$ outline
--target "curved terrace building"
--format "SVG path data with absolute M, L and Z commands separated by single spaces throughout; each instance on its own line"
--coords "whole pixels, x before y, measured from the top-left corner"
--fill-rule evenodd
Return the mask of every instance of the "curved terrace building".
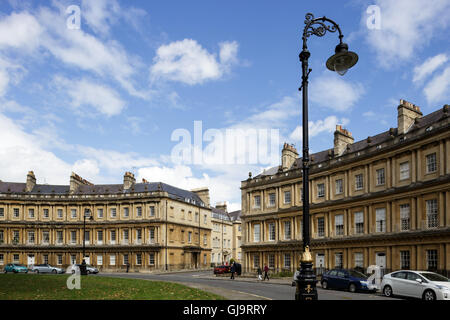
M 311 155 L 310 178 L 311 247 L 315 268 L 366 268 L 371 265 L 378 265 L 385 271 L 401 269 L 435 270 L 448 275 L 450 268 L 450 112 L 448 105 L 423 117 L 419 107 L 401 99 L 398 108 L 398 127 L 356 142 L 349 131 L 337 126 L 334 135 L 334 147 Z M 245 271 L 252 272 L 266 263 L 275 272 L 284 270 L 293 271 L 298 268 L 302 246 L 302 161 L 293 145 L 285 144 L 282 153 L 281 165 L 241 182 L 242 198 L 242 221 L 244 242 L 242 248 Z
M 209 192 L 207 188 L 188 191 L 162 183 L 136 182 L 133 173 L 125 172 L 123 184 L 95 185 L 73 173 L 70 178 L 70 185 L 50 185 L 36 184 L 35 174 L 31 170 L 27 176 L 26 183 L 4 182 L 0 181 L 0 266 L 9 263 L 21 263 L 27 265 L 46 263 L 63 267 L 82 261 L 83 240 L 85 240 L 86 261 L 102 270 L 114 271 L 124 269 L 128 263 L 131 270 L 145 271 L 208 267 L 210 263 L 211 242 L 211 211 L 209 203 Z M 83 238 L 84 214 L 88 208 L 93 218 L 85 220 L 86 232 Z

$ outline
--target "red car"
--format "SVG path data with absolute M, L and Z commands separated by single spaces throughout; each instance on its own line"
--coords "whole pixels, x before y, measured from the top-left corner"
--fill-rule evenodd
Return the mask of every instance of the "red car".
M 218 266 L 214 268 L 214 274 L 218 274 L 231 273 L 231 266 L 223 265 L 219 266 Z

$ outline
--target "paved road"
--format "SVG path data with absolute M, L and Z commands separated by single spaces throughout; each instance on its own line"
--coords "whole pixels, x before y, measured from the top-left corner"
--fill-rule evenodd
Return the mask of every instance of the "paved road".
M 228 299 L 239 300 L 256 300 L 260 299 L 279 300 L 293 300 L 295 297 L 295 287 L 292 287 L 286 283 L 273 283 L 276 281 L 268 282 L 246 281 L 238 279 L 232 280 L 225 278 L 216 278 L 211 276 L 211 272 L 200 272 L 191 272 L 167 274 L 121 273 L 100 274 L 104 276 L 133 278 L 149 280 L 166 281 L 181 283 L 186 285 L 215 293 L 223 296 Z M 352 293 L 344 291 L 330 290 L 324 290 L 318 287 L 318 295 L 320 300 L 391 300 L 394 298 L 387 298 L 380 294 L 376 293 Z

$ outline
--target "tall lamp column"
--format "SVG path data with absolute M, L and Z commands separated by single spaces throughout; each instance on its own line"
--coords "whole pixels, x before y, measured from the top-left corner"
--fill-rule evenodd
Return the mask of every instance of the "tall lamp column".
M 324 17 L 315 19 L 311 13 L 306 14 L 305 25 L 302 38 L 303 42 L 303 47 L 299 57 L 302 64 L 302 83 L 300 89 L 302 92 L 302 137 L 303 141 L 302 164 L 303 202 L 303 252 L 301 256 L 300 267 L 300 271 L 296 280 L 297 284 L 297 288 L 295 296 L 296 300 L 318 300 L 316 285 L 316 276 L 313 269 L 313 261 L 310 249 L 310 225 L 309 202 L 309 165 L 310 161 L 309 156 L 308 107 L 308 83 L 309 73 L 313 70 L 308 68 L 308 60 L 310 56 L 307 46 L 307 38 L 313 34 L 319 37 L 324 36 L 327 31 L 332 32 L 339 31 L 339 43 L 335 49 L 335 54 L 328 59 L 326 63 L 327 68 L 332 71 L 336 71 L 341 76 L 345 74 L 348 69 L 355 65 L 358 60 L 357 54 L 348 50 L 348 45 L 342 42 L 343 35 L 339 27 L 334 21 Z

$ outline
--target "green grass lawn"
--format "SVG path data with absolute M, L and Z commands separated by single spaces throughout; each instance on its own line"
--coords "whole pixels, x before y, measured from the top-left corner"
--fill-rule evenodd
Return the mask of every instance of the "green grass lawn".
M 220 300 L 224 298 L 217 295 L 174 283 L 133 279 L 114 278 L 110 277 L 84 276 L 81 279 L 80 290 L 75 289 L 71 290 L 67 288 L 66 281 L 70 275 L 46 275 L 24 274 L 0 274 L 0 300 Z

